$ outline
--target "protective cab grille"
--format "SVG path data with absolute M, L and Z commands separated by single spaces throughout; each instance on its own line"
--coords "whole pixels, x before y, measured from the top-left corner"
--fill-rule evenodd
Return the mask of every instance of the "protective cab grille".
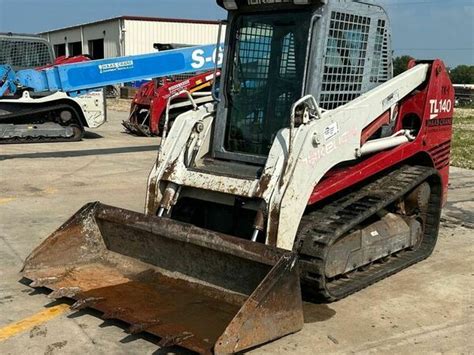
M 389 41 L 389 32 L 385 20 L 379 19 L 377 27 L 373 52 L 372 67 L 370 81 L 374 83 L 382 83 L 390 79 L 391 75 L 390 70 L 391 64 L 390 64 Z
M 36 42 L 32 40 L 23 40 L 4 38 L 0 38 L 0 65 L 4 65 L 6 64 L 12 66 L 15 70 L 22 69 L 39 67 L 51 64 L 54 60 L 51 50 L 47 43 L 42 41 Z
M 264 92 L 258 88 L 268 88 L 269 80 L 271 49 L 271 43 L 273 35 L 273 27 L 264 23 L 254 23 L 241 29 L 237 36 L 240 40 L 240 52 L 236 53 L 234 61 L 241 64 L 241 77 L 239 83 L 241 86 L 239 94 L 235 99 L 234 106 L 240 108 L 233 110 L 232 115 L 236 116 L 236 120 L 231 122 L 228 132 L 229 136 L 227 149 L 233 151 L 244 151 L 247 149 L 254 153 L 258 153 L 264 139 L 263 133 L 264 129 L 263 125 L 265 114 L 265 101 Z M 248 138 L 246 142 L 241 141 L 242 136 L 247 136 Z M 253 108 L 253 110 L 246 110 L 247 106 Z M 241 111 L 240 107 L 245 108 Z
M 358 97 L 362 92 L 362 87 L 366 62 L 371 18 L 362 16 L 335 11 L 333 11 L 331 16 L 322 83 L 322 87 L 319 101 L 322 108 L 330 110 L 346 103 Z
M 261 155 L 266 155 L 270 149 L 275 132 L 287 125 L 291 106 L 301 95 L 301 82 L 304 69 L 304 63 L 306 51 L 306 45 L 303 39 L 307 39 L 307 27 L 309 23 L 309 14 L 304 22 L 294 14 L 266 14 L 261 16 L 243 17 L 241 27 L 236 34 L 237 41 L 234 55 L 230 93 L 230 115 L 227 128 L 225 147 L 228 151 Z

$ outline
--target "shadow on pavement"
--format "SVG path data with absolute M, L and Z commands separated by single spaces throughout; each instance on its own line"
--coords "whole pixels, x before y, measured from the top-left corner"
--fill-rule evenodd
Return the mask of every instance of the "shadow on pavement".
M 84 134 L 83 139 L 89 140 L 90 139 L 97 139 L 104 138 L 103 136 L 97 133 L 89 131 L 86 131 Z
M 147 146 L 124 147 L 115 148 L 93 149 L 87 150 L 65 151 L 44 152 L 28 153 L 16 154 L 4 155 L 0 155 L 0 161 L 12 159 L 26 159 L 49 158 L 81 157 L 85 156 L 104 155 L 135 153 L 153 151 L 158 151 L 158 145 L 145 145 Z

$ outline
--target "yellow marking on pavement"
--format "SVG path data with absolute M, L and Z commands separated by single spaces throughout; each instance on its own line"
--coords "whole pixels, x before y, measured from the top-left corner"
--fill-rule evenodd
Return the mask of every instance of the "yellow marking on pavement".
M 6 204 L 15 200 L 17 199 L 15 198 L 0 198 L 0 205 L 5 204 Z
M 66 313 L 70 309 L 69 305 L 65 304 L 60 305 L 48 308 L 36 314 L 24 319 L 6 326 L 0 329 L 0 342 L 32 328 L 35 326 L 42 324 L 57 317 L 62 314 Z
M 57 189 L 56 189 L 52 187 L 50 187 L 46 188 L 44 191 L 43 189 L 44 193 L 49 194 L 53 194 L 57 192 Z

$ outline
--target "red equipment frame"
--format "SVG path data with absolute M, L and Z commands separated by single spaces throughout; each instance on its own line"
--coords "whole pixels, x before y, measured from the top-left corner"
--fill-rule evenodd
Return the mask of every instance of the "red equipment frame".
M 164 115 L 166 110 L 168 99 L 173 95 L 185 90 L 191 93 L 197 92 L 212 86 L 214 78 L 214 71 L 196 75 L 184 80 L 172 80 L 168 79 L 154 80 L 143 85 L 136 94 L 131 105 L 130 116 L 130 124 L 139 124 L 140 119 L 138 116 L 141 110 L 149 110 L 149 125 L 150 135 L 159 135 L 160 131 L 160 120 Z M 185 94 L 176 97 L 176 101 L 189 99 Z M 217 71 L 215 76 L 220 77 L 220 71 Z
M 61 56 L 56 58 L 54 62 L 54 63 L 40 67 L 35 68 L 35 70 L 43 70 L 58 65 L 62 65 L 76 63 L 87 61 L 89 61 L 92 59 L 88 56 L 84 55 L 79 55 L 77 56 L 69 57 L 65 56 Z
M 437 169 L 441 177 L 443 194 L 443 206 L 447 200 L 453 119 L 455 98 L 454 90 L 446 68 L 441 60 L 424 62 L 410 61 L 409 68 L 421 63 L 430 63 L 430 68 L 426 82 L 409 96 L 400 102 L 398 110 L 398 115 L 394 132 L 414 125 L 419 129 L 415 140 L 390 150 L 377 153 L 352 166 L 337 167 L 328 172 L 321 182 L 316 186 L 308 202 L 310 206 L 328 197 L 390 168 L 406 163 L 433 167 Z M 368 126 L 362 135 L 363 143 L 369 133 L 374 127 Z M 385 122 L 387 113 L 384 113 L 378 120 Z

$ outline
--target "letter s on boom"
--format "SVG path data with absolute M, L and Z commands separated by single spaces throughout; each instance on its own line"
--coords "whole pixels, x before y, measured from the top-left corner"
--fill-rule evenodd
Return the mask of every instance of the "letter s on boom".
M 192 54 L 192 60 L 194 61 L 191 65 L 194 69 L 198 69 L 204 66 L 205 62 L 204 54 L 204 50 L 200 49 L 196 49 Z

